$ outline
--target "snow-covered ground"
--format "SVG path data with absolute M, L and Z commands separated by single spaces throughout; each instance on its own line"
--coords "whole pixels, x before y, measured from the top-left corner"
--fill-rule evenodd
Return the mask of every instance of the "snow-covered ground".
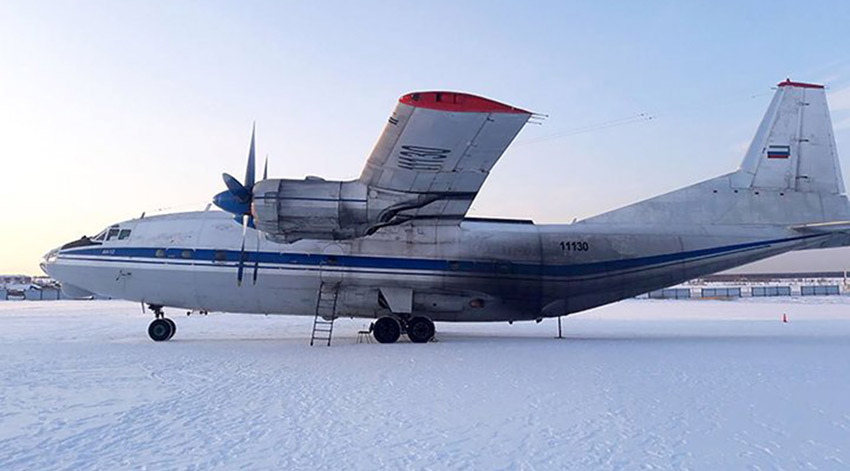
M 308 347 L 311 318 L 217 315 L 187 317 L 171 310 L 179 331 L 171 342 L 155 343 L 146 338 L 150 314 L 143 316 L 138 305 L 111 301 L 0 302 L 0 469 L 539 469 L 703 469 L 845 469 L 850 466 L 850 298 L 835 297 L 799 299 L 782 298 L 727 301 L 628 301 L 563 319 L 566 340 L 555 340 L 556 322 L 507 325 L 439 324 L 436 344 L 358 344 L 356 332 L 365 321 L 339 320 L 334 347 Z M 779 322 L 784 312 L 790 323 Z

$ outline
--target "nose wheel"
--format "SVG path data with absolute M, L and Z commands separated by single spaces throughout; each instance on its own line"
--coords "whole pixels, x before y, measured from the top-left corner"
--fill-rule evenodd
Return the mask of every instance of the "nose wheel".
M 154 312 L 155 318 L 149 326 L 148 333 L 151 339 L 157 342 L 170 340 L 176 332 L 176 325 L 173 320 L 166 318 L 162 310 L 162 306 L 154 305 L 149 305 L 150 309 Z

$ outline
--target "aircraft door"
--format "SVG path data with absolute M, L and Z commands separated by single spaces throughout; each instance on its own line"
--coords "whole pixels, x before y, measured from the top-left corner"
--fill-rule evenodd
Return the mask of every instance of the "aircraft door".
M 344 254 L 342 247 L 336 243 L 325 244 L 322 250 L 322 258 L 320 264 L 320 282 L 324 284 L 337 284 L 341 283 L 344 276 L 343 268 L 340 264 L 340 256 Z

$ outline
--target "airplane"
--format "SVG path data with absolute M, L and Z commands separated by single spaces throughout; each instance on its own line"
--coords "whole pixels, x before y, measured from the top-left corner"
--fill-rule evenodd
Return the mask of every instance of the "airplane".
M 427 91 L 402 95 L 357 180 L 331 181 L 316 177 L 301 179 L 255 179 L 255 135 L 253 131 L 244 181 L 224 173 L 225 190 L 212 199 L 222 209 L 144 217 L 113 224 L 96 235 L 71 242 L 47 253 L 40 266 L 72 296 L 96 294 L 148 304 L 155 316 L 147 332 L 154 341 L 171 340 L 177 326 L 163 314 L 164 307 L 223 312 L 314 316 L 314 337 L 318 323 L 342 317 L 373 319 L 371 333 L 379 343 L 395 343 L 404 333 L 412 343 L 425 343 L 435 338 L 435 322 L 514 322 L 564 316 L 790 251 L 850 246 L 850 210 L 838 158 L 824 86 L 787 80 L 779 85 L 738 170 L 570 224 L 535 224 L 531 221 L 473 218 L 466 214 L 488 174 L 533 113 L 483 97 L 451 91 Z

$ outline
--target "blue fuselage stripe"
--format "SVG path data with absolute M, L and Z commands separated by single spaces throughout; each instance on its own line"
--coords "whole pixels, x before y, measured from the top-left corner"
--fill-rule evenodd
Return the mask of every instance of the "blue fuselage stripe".
M 532 263 L 515 263 L 495 260 L 486 261 L 431 259 L 350 255 L 338 255 L 245 251 L 245 264 L 301 266 L 309 267 L 343 268 L 450 272 L 465 274 L 538 276 L 586 276 L 616 271 L 636 269 L 765 248 L 774 244 L 792 242 L 823 236 L 823 234 L 812 234 L 802 236 L 753 242 L 642 257 L 594 262 L 559 265 L 551 265 Z M 142 259 L 154 259 L 161 262 L 176 261 L 193 261 L 229 263 L 239 262 L 240 250 L 138 247 L 98 247 L 63 250 L 60 255 L 74 256 L 119 257 Z

